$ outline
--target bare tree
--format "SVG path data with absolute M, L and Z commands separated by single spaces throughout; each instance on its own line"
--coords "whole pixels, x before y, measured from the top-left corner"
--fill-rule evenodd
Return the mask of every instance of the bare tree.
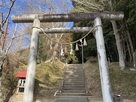
M 0 6 L 0 10 L 3 8 L 7 8 L 8 6 L 8 13 L 7 11 L 4 15 L 3 12 L 0 12 L 0 43 L 1 41 L 0 48 L 0 101 L 2 101 L 2 96 L 1 87 L 1 83 L 2 69 L 4 61 L 6 57 L 6 53 L 7 54 L 4 50 L 5 41 L 7 32 L 8 23 L 8 19 L 11 12 L 13 6 L 15 2 L 15 0 L 9 0 L 11 1 L 7 3 L 7 1 L 6 0 L 4 1 L 2 0 Z M 3 26 L 5 28 L 3 32 Z
M 116 41 L 116 44 L 119 56 L 119 65 L 123 71 L 126 66 L 125 63 L 124 53 L 123 52 L 123 48 L 121 42 L 120 36 L 118 31 L 120 30 L 118 29 L 116 21 L 112 21 L 114 20 L 111 21 L 114 33 Z M 109 0 L 108 4 L 109 3 L 110 12 L 111 11 L 113 11 L 112 0 Z

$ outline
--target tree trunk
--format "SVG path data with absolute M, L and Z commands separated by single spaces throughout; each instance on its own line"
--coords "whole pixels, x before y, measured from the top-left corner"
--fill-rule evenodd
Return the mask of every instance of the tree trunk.
M 1 40 L 2 40 L 1 43 L 2 51 L 4 48 L 5 42 L 7 33 L 8 25 L 8 21 L 7 19 L 4 29 L 4 33 Z
M 129 43 L 128 39 L 127 41 L 126 39 L 127 47 L 130 59 L 129 57 L 129 60 L 131 63 L 133 58 L 133 53 L 131 53 L 131 50 L 129 46 L 130 46 Z
M 131 52 L 131 56 L 133 55 L 134 51 L 133 44 L 131 38 L 130 34 L 131 35 L 129 32 L 129 30 L 126 20 L 125 21 L 125 25 L 126 31 L 128 38 L 128 39 L 130 46 Z M 134 58 L 131 58 L 130 61 L 131 62 L 132 62 Z
M 123 48 L 121 44 L 121 41 L 120 36 L 118 32 L 117 24 L 116 24 L 115 20 L 111 20 L 112 25 L 115 37 L 116 41 L 117 51 L 118 49 L 119 61 L 119 65 L 123 71 L 124 67 L 125 69 L 125 61 L 124 57 Z M 110 10 L 112 13 L 113 9 L 112 3 L 113 5 L 112 0 L 109 0 L 108 2 L 109 4 Z
M 136 70 L 136 49 L 134 53 L 133 52 L 134 63 L 134 67 Z
M 3 61 L 2 63 L 3 60 L 1 59 L 2 55 L 2 47 L 0 45 L 0 102 L 4 102 L 2 100 L 2 89 L 1 85 L 2 73 L 2 65 Z M 0 16 L 0 39 L 1 41 L 2 33 L 2 18 L 1 20 L 2 16 Z
M 2 65 L 0 63 L 0 102 L 4 102 L 2 100 L 2 84 L 1 86 L 2 82 L 1 83 L 2 75 Z
M 115 21 L 111 21 L 114 33 L 116 41 L 117 48 L 119 57 L 119 65 L 123 71 L 124 67 L 125 69 L 125 61 L 124 57 L 123 48 L 121 44 L 120 34 L 119 36 L 117 25 Z
M 54 47 L 52 59 L 55 60 L 57 58 L 58 54 L 58 46 L 59 48 L 58 43 L 56 43 Z
M 3 51 L 0 45 L 0 102 L 3 102 L 2 91 L 2 75 L 3 65 L 5 58 L 5 53 L 3 53 Z

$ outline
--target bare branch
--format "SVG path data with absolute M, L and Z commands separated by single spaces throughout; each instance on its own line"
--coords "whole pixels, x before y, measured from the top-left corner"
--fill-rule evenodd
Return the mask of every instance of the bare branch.
M 4 26 L 4 22 L 5 24 L 11 12 L 11 10 L 16 0 L 11 0 L 12 2 L 7 15 L 5 21 L 4 19 L 3 24 Z
M 4 30 L 4 33 L 2 37 L 1 45 L 2 49 L 4 48 L 6 36 L 7 35 L 8 23 L 8 19 L 7 19 Z
M 18 24 L 16 24 L 15 29 L 13 34 L 9 45 L 6 50 L 5 54 L 7 55 L 8 52 L 12 45 L 13 41 L 14 40 L 17 29 Z
M 60 41 L 64 34 L 61 34 L 59 38 L 59 42 Z

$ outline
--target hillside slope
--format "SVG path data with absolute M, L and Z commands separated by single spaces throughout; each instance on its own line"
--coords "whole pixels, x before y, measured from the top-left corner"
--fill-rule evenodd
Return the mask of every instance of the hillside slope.
M 117 62 L 113 62 L 108 64 L 109 68 L 109 72 L 111 85 L 113 93 L 114 94 L 118 95 L 119 93 L 123 98 L 130 99 L 134 99 L 132 98 L 136 99 L 136 71 L 130 71 L 129 68 L 127 68 L 123 71 L 121 71 L 119 67 Z M 91 59 L 85 64 L 86 72 L 87 77 L 88 87 L 92 96 L 102 97 L 101 96 L 101 92 L 100 77 L 99 72 L 98 63 L 97 59 L 93 58 Z
M 47 99 L 51 99 L 56 91 L 60 87 L 62 79 L 64 66 L 64 63 L 63 63 L 58 60 L 57 60 L 53 62 L 46 62 L 48 63 L 43 62 L 43 63 L 37 65 L 36 72 L 35 86 L 34 95 L 34 99 L 36 102 L 37 98 L 40 102 L 40 100 L 45 100 L 45 98 Z M 15 102 L 19 101 L 22 102 L 23 96 L 23 94 L 18 94 L 17 96 L 16 91 L 14 91 L 14 93 L 11 97 L 9 102 Z M 7 102 L 6 100 L 5 102 Z
M 38 65 L 37 66 L 36 73 L 35 94 L 34 92 L 35 99 L 38 102 L 45 102 L 42 100 L 49 100 L 49 102 L 53 102 L 51 101 L 55 99 L 54 98 L 53 96 L 55 92 L 56 91 L 60 88 L 63 77 L 63 73 L 64 63 L 63 63 L 58 60 L 54 62 L 52 62 L 42 63 Z M 136 80 L 136 71 L 131 71 L 127 69 L 123 71 L 119 70 L 118 63 L 114 62 L 110 63 L 109 64 L 109 68 L 110 80 L 112 88 L 113 94 L 119 94 L 123 96 L 123 98 L 128 99 L 135 99 L 136 97 Z M 101 94 L 101 88 L 99 71 L 97 59 L 93 58 L 92 58 L 84 64 L 85 70 L 86 68 L 86 73 L 87 79 L 88 89 L 90 92 L 91 96 L 99 97 L 103 96 Z M 14 102 L 16 101 L 12 101 L 10 102 Z M 15 97 L 14 98 L 15 100 Z

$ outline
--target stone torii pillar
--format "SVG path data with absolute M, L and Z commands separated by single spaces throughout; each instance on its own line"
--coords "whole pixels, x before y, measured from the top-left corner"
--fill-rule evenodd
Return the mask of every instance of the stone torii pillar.
M 39 29 L 38 29 L 40 26 L 40 21 L 38 19 L 34 19 L 32 32 L 31 41 L 29 56 L 28 66 L 27 71 L 26 80 L 24 94 L 23 102 L 33 102 L 33 95 L 34 89 L 35 77 L 36 63 L 37 53 L 38 39 Z
M 78 21 L 93 20 L 95 19 L 96 32 L 95 32 L 97 47 L 98 57 L 100 74 L 102 91 L 103 97 L 103 102 L 113 102 L 112 94 L 111 89 L 109 78 L 108 66 L 107 64 L 105 48 L 104 43 L 103 33 L 101 25 L 101 19 L 112 20 L 118 20 L 123 19 L 124 15 L 122 12 L 94 12 L 92 13 L 83 13 L 65 14 L 39 14 L 19 15 L 13 15 L 12 18 L 13 22 L 18 23 L 30 23 L 34 21 L 34 26 L 32 34 L 30 52 L 29 61 L 28 65 L 26 82 L 25 89 L 24 98 L 23 102 L 33 102 L 33 97 L 34 81 L 35 77 L 36 59 L 37 51 L 38 35 L 39 31 L 38 29 L 40 25 L 40 22 L 63 22 Z M 51 33 L 51 31 L 54 32 L 54 29 L 50 29 L 50 31 Z M 68 33 L 69 32 L 68 29 L 65 29 Z M 48 32 L 49 30 L 45 29 L 46 32 Z M 64 28 L 63 31 L 60 30 L 60 32 L 64 32 Z M 74 32 L 73 30 L 72 32 Z
M 109 76 L 108 67 L 106 55 L 105 46 L 102 27 L 101 20 L 102 19 L 98 17 L 96 18 L 94 24 L 95 22 L 95 28 L 96 26 L 95 31 L 96 29 L 95 34 L 95 35 L 97 47 L 98 58 L 99 64 L 100 75 L 101 77 L 100 76 L 101 82 L 102 94 L 103 98 L 103 102 L 113 102 L 113 96 L 112 98 L 111 88 L 109 80 Z

